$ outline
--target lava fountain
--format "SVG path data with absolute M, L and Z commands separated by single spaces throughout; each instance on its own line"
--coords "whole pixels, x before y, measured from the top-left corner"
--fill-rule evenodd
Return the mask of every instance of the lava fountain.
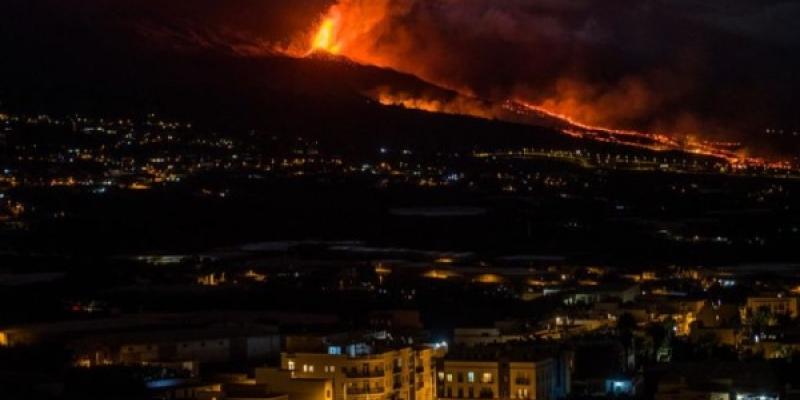
M 323 51 L 333 54 L 339 54 L 341 50 L 341 46 L 337 39 L 340 27 L 341 15 L 338 11 L 338 9 L 332 9 L 328 16 L 324 18 L 313 38 L 309 52 Z

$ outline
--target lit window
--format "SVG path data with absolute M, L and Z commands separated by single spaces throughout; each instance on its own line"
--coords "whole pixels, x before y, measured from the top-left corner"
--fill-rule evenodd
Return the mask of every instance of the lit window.
M 440 372 L 442 371 L 438 372 L 438 378 L 440 381 L 444 380 L 444 372 Z
M 296 366 L 294 361 L 290 360 L 287 363 L 287 369 L 290 371 L 294 371 Z
M 486 372 L 482 374 L 482 383 L 488 383 L 492 382 L 492 375 L 493 374 Z
M 307 373 L 314 372 L 314 367 L 315 366 L 311 365 L 304 364 L 303 367 L 303 372 L 309 372 Z
M 467 380 L 470 384 L 471 383 L 475 382 L 475 374 L 473 371 L 469 371 L 467 375 Z
M 330 372 L 335 372 L 335 366 L 330 366 Z
M 447 374 L 447 382 L 453 382 L 453 375 L 451 374 Z

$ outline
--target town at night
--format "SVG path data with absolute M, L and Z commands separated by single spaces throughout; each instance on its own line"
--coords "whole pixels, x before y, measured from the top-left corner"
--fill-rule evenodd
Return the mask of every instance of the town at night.
M 5 0 L 0 15 L 0 400 L 800 400 L 800 114 L 797 109 L 800 86 L 800 6 L 788 0 L 296 0 Z

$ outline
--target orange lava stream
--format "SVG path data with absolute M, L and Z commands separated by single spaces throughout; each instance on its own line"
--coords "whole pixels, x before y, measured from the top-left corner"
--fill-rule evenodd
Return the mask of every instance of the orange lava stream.
M 762 158 L 743 156 L 727 149 L 725 143 L 716 145 L 712 143 L 692 141 L 682 144 L 667 135 L 659 133 L 651 133 L 628 130 L 623 130 L 591 125 L 576 120 L 568 115 L 557 113 L 540 106 L 529 104 L 522 101 L 516 101 L 522 106 L 551 117 L 564 121 L 586 132 L 579 132 L 573 129 L 562 129 L 562 132 L 577 137 L 587 137 L 596 140 L 604 141 L 592 134 L 596 132 L 606 133 L 612 136 L 623 136 L 636 137 L 652 141 L 658 145 L 649 145 L 638 143 L 631 143 L 616 140 L 620 143 L 642 147 L 657 151 L 680 151 L 722 159 L 736 169 L 751 167 L 756 167 L 783 170 L 793 170 L 791 163 L 786 161 L 767 161 Z
M 632 137 L 652 141 L 653 145 L 620 142 L 626 144 L 639 146 L 658 151 L 665 151 L 676 150 L 723 159 L 732 164 L 762 164 L 763 160 L 754 159 L 741 157 L 733 152 L 702 143 L 692 142 L 685 144 L 681 144 L 667 135 L 658 133 L 651 133 L 628 130 L 623 130 L 591 125 L 578 121 L 567 115 L 554 112 L 540 106 L 534 105 L 520 101 L 516 102 L 522 106 L 556 119 L 562 120 L 572 126 L 586 131 L 586 135 L 566 128 L 572 136 L 588 137 L 598 140 L 592 133 L 597 132 L 608 134 L 613 137 L 617 136 Z

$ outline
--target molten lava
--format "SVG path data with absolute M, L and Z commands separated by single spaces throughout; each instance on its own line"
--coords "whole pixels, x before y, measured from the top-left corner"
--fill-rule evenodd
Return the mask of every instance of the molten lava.
M 733 166 L 766 166 L 764 160 L 742 156 L 720 144 L 691 140 L 679 141 L 665 134 L 615 129 L 583 123 L 567 115 L 554 112 L 542 106 L 530 104 L 520 100 L 506 100 L 500 108 L 493 103 L 465 96 L 460 96 L 447 100 L 436 99 L 404 93 L 393 92 L 385 87 L 368 94 L 383 105 L 398 106 L 422 111 L 469 116 L 488 119 L 498 119 L 507 121 L 549 125 L 567 135 L 578 138 L 642 148 L 654 151 L 680 151 L 712 157 L 724 161 Z M 770 167 L 780 169 L 786 166 L 772 163 Z
M 341 47 L 337 40 L 340 18 L 333 16 L 327 16 L 322 22 L 318 30 L 313 39 L 310 52 L 319 51 L 324 51 L 333 54 L 337 54 L 341 51 Z
M 450 98 L 438 98 L 430 96 L 394 91 L 386 87 L 382 87 L 365 93 L 365 94 L 385 106 L 396 106 L 411 109 L 435 113 L 470 116 L 479 118 L 488 119 L 500 118 L 499 113 L 500 109 L 487 102 L 461 95 Z
M 289 55 L 298 56 L 307 56 L 317 52 L 324 52 L 344 56 L 356 62 L 385 67 L 390 67 L 394 58 L 382 56 L 380 51 L 375 51 L 375 41 L 385 32 L 381 29 L 388 23 L 388 14 L 390 10 L 398 6 L 396 0 L 338 0 L 324 13 L 310 31 L 299 37 L 286 51 Z

